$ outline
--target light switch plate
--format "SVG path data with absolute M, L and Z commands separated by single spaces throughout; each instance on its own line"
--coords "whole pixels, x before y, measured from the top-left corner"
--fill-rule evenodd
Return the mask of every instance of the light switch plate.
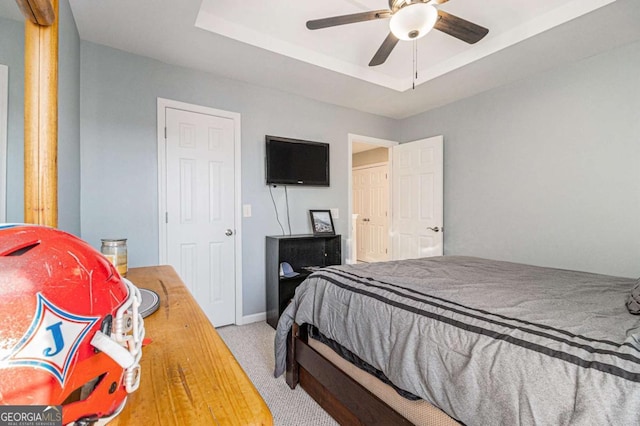
M 244 204 L 243 207 L 243 217 L 251 217 L 252 215 L 252 209 L 250 204 Z
M 333 219 L 338 219 L 339 217 L 339 209 L 337 208 L 332 208 L 330 209 L 331 213 Z

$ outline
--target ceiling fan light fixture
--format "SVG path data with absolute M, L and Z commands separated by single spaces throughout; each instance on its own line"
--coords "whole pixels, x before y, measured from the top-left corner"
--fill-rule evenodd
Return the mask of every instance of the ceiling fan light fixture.
M 390 20 L 390 30 L 399 40 L 412 40 L 420 38 L 426 35 L 434 26 L 438 17 L 437 9 L 432 5 L 424 3 L 408 4 L 397 11 L 393 14 Z

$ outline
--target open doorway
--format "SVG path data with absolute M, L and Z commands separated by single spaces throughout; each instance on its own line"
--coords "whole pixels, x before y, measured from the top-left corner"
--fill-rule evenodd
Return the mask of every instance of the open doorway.
M 444 140 L 442 135 L 403 143 L 357 135 L 349 134 L 348 145 L 348 169 L 351 174 L 354 168 L 354 147 L 357 155 L 362 143 L 374 149 L 384 147 L 387 151 L 387 178 L 389 190 L 386 203 L 387 230 L 378 232 L 382 240 L 386 234 L 386 260 L 393 260 L 444 255 L 443 219 L 444 200 L 443 193 L 443 163 Z M 350 226 L 346 243 L 347 263 L 358 263 L 358 229 L 363 219 L 370 219 L 369 215 L 355 216 L 354 188 L 353 179 L 348 179 Z M 360 159 L 356 158 L 355 165 L 361 164 Z
M 389 231 L 390 205 L 389 201 L 390 187 L 388 158 L 389 154 L 389 148 L 354 142 L 352 146 L 352 204 L 353 208 L 352 217 L 355 222 L 355 246 L 356 260 L 359 264 L 389 260 L 389 243 L 388 239 Z
M 351 172 L 351 178 L 349 182 L 349 211 L 351 219 L 349 237 L 347 241 L 348 251 L 347 263 L 374 262 L 393 259 L 390 235 L 392 213 L 391 208 L 391 170 L 392 152 L 390 148 L 398 144 L 397 142 L 364 136 L 349 134 L 349 168 Z

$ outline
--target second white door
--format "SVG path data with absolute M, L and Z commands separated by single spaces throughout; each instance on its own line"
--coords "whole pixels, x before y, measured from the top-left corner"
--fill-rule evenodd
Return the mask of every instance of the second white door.
M 177 271 L 214 326 L 220 326 L 235 323 L 235 227 L 234 158 L 235 152 L 234 121 L 228 118 L 171 108 L 165 108 L 166 122 L 167 260 Z
M 393 222 L 393 247 L 394 259 L 401 259 L 436 256 L 441 256 L 443 252 L 443 136 L 437 136 L 429 138 L 402 144 L 393 147 Z

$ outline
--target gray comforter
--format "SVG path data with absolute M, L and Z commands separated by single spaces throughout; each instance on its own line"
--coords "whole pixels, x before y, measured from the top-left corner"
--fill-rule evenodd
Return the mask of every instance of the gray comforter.
M 336 341 L 385 374 L 395 385 L 429 401 L 456 419 L 468 425 L 640 425 L 640 317 L 629 314 L 624 302 L 634 283 L 632 279 L 539 267 L 467 257 L 447 256 L 442 257 L 369 264 L 337 266 L 324 269 L 311 275 L 297 290 L 293 300 L 281 317 L 276 335 L 276 377 L 284 373 L 286 336 L 293 322 L 314 324 L 324 336 Z

